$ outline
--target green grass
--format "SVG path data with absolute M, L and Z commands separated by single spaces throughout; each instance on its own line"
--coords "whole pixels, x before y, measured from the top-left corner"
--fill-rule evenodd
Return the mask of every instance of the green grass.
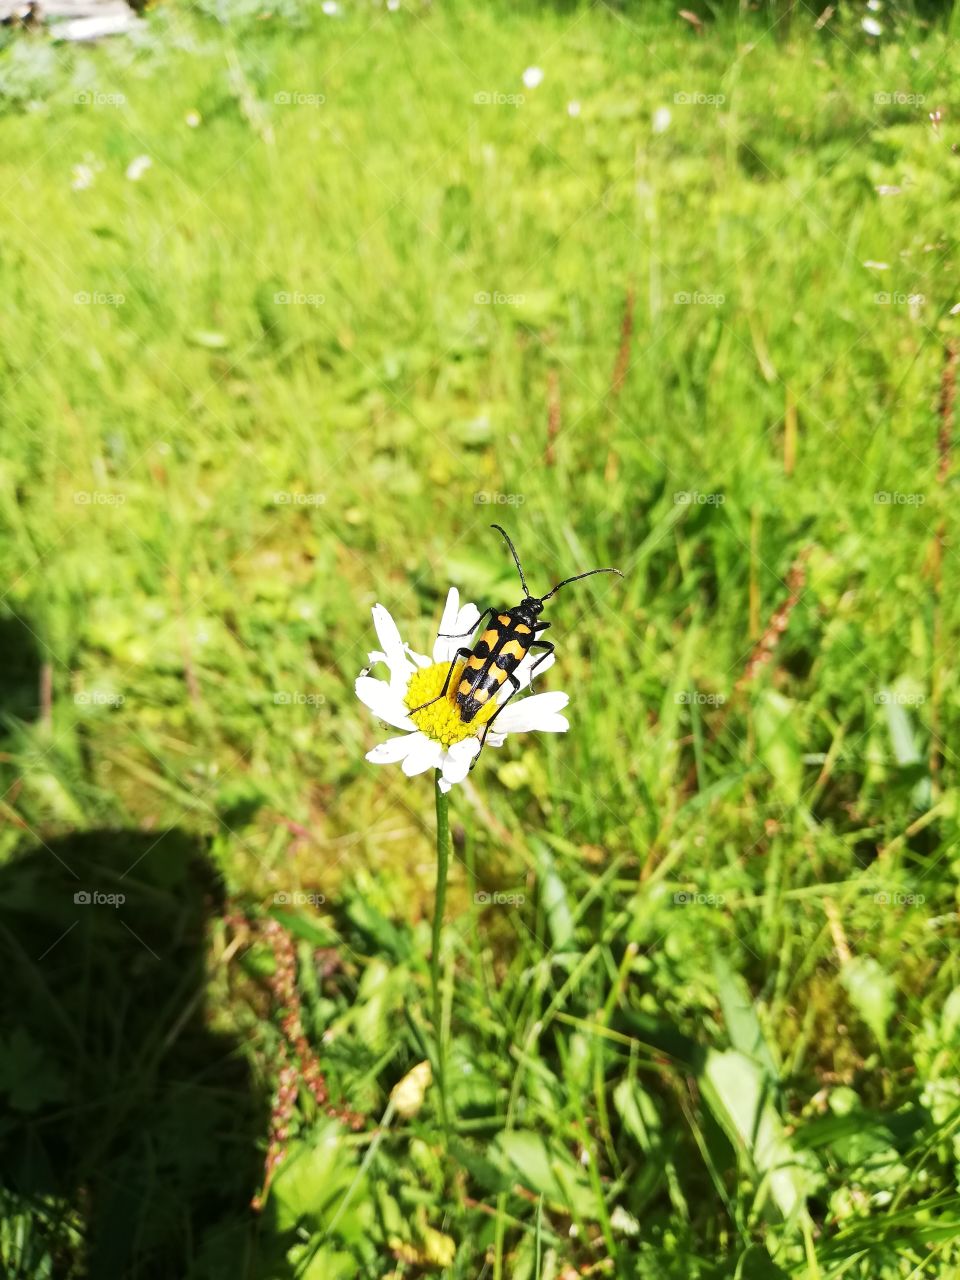
M 938 479 L 938 399 L 946 341 L 956 337 L 956 49 L 939 29 L 896 25 L 871 42 L 852 7 L 817 33 L 805 8 L 773 27 L 766 11 L 697 32 L 668 8 L 346 7 L 339 17 L 157 9 L 139 39 L 78 51 L 19 36 L 0 52 L 0 311 L 2 710 L 0 866 L 2 1267 L 11 1277 L 451 1277 L 883 1280 L 960 1276 L 957 739 L 956 463 Z M 435 862 L 431 782 L 363 761 L 383 732 L 354 698 L 353 681 L 375 643 L 369 607 L 386 604 L 415 648 L 429 647 L 449 583 L 479 602 L 515 603 L 519 586 L 491 520 L 509 528 L 535 591 L 594 564 L 623 569 L 561 593 L 549 608 L 559 659 L 541 687 L 569 690 L 571 731 L 490 750 L 452 800 L 453 851 L 442 964 L 451 1133 L 444 1133 L 436 1085 L 408 1120 L 388 1105 L 393 1086 L 436 1049 L 428 971 Z M 259 1218 L 245 1208 L 259 1184 L 283 1036 L 268 918 L 295 940 L 301 1021 L 338 1109 L 361 1115 L 358 1128 L 324 1114 L 304 1087 L 292 1115 L 289 1149 Z M 768 663 L 743 677 L 799 559 L 804 582 Z M 79 889 L 126 895 L 120 906 L 73 903 Z

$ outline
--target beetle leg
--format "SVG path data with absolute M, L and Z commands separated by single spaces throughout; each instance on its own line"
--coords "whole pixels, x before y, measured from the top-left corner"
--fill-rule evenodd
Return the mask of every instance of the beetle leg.
M 473 651 L 467 647 L 461 647 L 457 649 L 450 665 L 442 689 L 438 695 L 417 707 L 410 709 L 410 714 L 417 712 L 431 705 L 442 698 L 446 695 L 453 672 L 459 660 L 469 658 Z
M 438 638 L 461 638 L 465 636 L 472 635 L 479 627 L 481 620 L 494 613 L 496 609 L 489 607 L 479 615 L 479 616 L 473 627 L 462 633 L 438 633 Z
M 529 687 L 532 693 L 533 678 L 538 668 L 555 650 L 555 645 L 547 641 L 534 640 L 530 647 L 531 651 L 535 647 L 543 651 L 541 655 L 531 669 Z
M 482 751 L 488 733 L 500 713 L 520 689 L 520 684 L 514 673 L 505 673 L 505 677 L 513 687 L 511 693 L 499 706 L 490 720 L 486 722 L 480 740 L 480 748 L 470 765 L 470 769 L 472 770 Z

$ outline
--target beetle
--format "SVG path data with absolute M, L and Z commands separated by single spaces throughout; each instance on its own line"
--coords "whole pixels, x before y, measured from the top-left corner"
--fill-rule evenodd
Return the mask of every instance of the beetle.
M 459 662 L 464 662 L 453 698 L 463 724 L 470 723 L 508 681 L 513 690 L 486 723 L 480 741 L 481 749 L 499 714 L 521 687 L 514 671 L 527 654 L 537 649 L 540 655 L 531 670 L 531 681 L 537 669 L 555 650 L 555 646 L 540 637 L 551 624 L 539 619 L 546 601 L 568 584 L 597 573 L 614 573 L 622 577 L 622 573 L 616 568 L 598 568 L 564 579 L 541 598 L 530 595 L 519 557 L 511 539 L 501 526 L 493 524 L 507 544 L 516 565 L 525 597 L 515 607 L 500 609 L 491 606 L 483 612 L 469 631 L 457 635 L 445 634 L 442 638 L 458 638 L 474 635 L 486 618 L 490 620 L 472 647 L 464 646 L 457 649 L 439 694 L 412 711 L 419 711 L 448 694 L 450 683 Z

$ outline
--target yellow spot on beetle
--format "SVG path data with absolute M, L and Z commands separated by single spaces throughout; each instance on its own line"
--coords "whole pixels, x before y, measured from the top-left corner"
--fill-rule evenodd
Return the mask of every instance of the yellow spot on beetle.
M 499 653 L 511 656 L 515 656 L 518 660 L 523 658 L 525 650 L 518 640 L 512 639 L 505 644 Z
M 516 627 L 517 634 L 530 634 L 531 628 L 525 624 L 519 623 Z
M 510 625 L 511 620 L 509 616 L 504 614 L 500 614 L 502 615 L 498 615 L 498 621 L 502 626 L 506 627 Z

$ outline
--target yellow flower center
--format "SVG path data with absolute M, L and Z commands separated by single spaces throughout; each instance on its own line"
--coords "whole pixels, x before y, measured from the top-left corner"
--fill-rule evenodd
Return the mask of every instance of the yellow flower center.
M 411 718 L 420 731 L 446 748 L 469 737 L 477 735 L 480 728 L 494 713 L 498 704 L 495 698 L 479 710 L 470 723 L 463 723 L 454 699 L 463 668 L 463 663 L 458 663 L 451 676 L 446 696 L 439 697 L 450 666 L 449 662 L 442 662 L 417 670 L 411 677 L 405 699 L 406 706 L 411 709 Z

